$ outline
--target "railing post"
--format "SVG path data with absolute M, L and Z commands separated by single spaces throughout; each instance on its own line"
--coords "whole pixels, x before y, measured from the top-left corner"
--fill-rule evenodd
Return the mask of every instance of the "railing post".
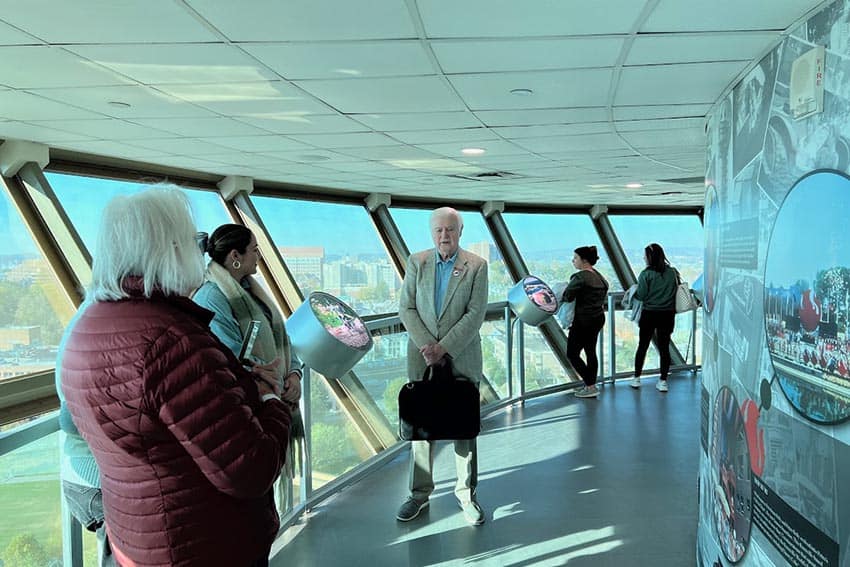
M 690 354 L 691 361 L 691 365 L 694 366 L 694 372 L 696 372 L 696 365 L 697 331 L 697 323 L 698 311 L 702 308 L 698 307 L 698 308 L 692 311 L 692 326 L 691 333 L 693 344 L 692 351 Z
M 517 346 L 518 354 L 519 388 L 519 393 L 520 397 L 524 397 L 526 392 L 525 376 L 524 337 L 524 324 L 517 318 L 514 323 L 518 324 Z
M 303 367 L 301 409 L 305 432 L 305 438 L 304 440 L 306 449 L 302 465 L 301 500 L 303 503 L 307 503 L 309 495 L 312 493 L 312 444 L 311 440 L 312 420 L 311 404 L 312 374 L 310 367 Z
M 616 350 L 615 345 L 616 337 L 616 333 L 615 329 L 616 325 L 616 302 L 614 294 L 609 294 L 608 299 L 609 329 L 608 327 L 609 353 L 609 374 L 613 382 L 616 371 Z
M 506 365 L 506 374 L 507 396 L 509 399 L 513 398 L 513 346 L 512 335 L 513 331 L 512 326 L 512 312 L 510 306 L 506 305 L 504 309 L 505 317 L 505 333 L 506 339 L 505 343 Z
M 63 565 L 78 566 L 83 566 L 83 552 L 82 529 L 81 525 L 71 513 L 67 505 L 64 494 L 64 489 L 60 483 L 60 499 L 61 521 Z

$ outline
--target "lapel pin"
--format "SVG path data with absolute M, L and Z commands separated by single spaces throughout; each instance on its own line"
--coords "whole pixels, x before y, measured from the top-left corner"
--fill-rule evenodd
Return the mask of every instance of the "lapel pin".
M 460 276 L 460 270 L 456 269 L 454 269 L 452 273 L 452 276 L 456 277 Z

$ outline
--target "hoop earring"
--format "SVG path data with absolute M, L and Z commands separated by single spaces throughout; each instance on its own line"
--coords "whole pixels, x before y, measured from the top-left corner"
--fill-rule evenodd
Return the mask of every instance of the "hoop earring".
M 238 260 L 234 260 L 232 264 L 233 269 L 237 270 L 241 268 L 241 264 Z

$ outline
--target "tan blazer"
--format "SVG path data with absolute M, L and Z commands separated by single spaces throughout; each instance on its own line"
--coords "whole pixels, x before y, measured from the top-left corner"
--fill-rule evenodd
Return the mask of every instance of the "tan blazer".
M 435 289 L 436 253 L 434 248 L 410 255 L 400 297 L 399 316 L 409 334 L 408 355 L 408 376 L 410 380 L 420 380 L 427 365 L 418 349 L 426 344 L 439 342 L 451 356 L 456 375 L 464 376 L 477 383 L 482 375 L 482 357 L 479 331 L 484 321 L 488 297 L 488 278 L 487 263 L 483 258 L 459 248 L 440 314 L 435 313 L 434 293 Z

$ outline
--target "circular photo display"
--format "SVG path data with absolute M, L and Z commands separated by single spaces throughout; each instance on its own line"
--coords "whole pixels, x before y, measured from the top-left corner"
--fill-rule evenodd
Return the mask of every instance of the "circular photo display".
M 368 349 L 371 342 L 371 336 L 365 325 L 351 307 L 331 295 L 321 292 L 312 292 L 309 297 L 310 305 L 316 317 L 328 332 L 342 343 L 348 346 L 358 349 Z
M 847 237 L 847 212 L 850 208 L 850 179 L 840 173 L 823 171 L 811 174 L 799 180 L 787 195 L 776 217 L 767 252 L 765 267 L 764 311 L 767 343 L 776 379 L 791 405 L 806 418 L 819 424 L 836 424 L 850 419 L 850 338 L 848 334 L 848 316 L 850 312 L 850 241 Z
M 711 476 L 713 495 L 707 495 L 713 503 L 713 519 L 720 546 L 727 560 L 733 563 L 738 562 L 746 552 L 750 538 L 752 519 L 752 475 L 744 419 L 733 391 L 727 387 L 721 387 L 716 397 L 713 412 L 711 452 L 712 463 Z
M 719 254 L 718 256 L 720 234 L 719 227 L 719 208 L 715 186 L 711 185 L 707 188 L 704 212 L 704 224 L 706 235 L 706 244 L 704 261 L 705 273 L 703 304 L 706 312 L 711 313 L 714 307 L 717 289 L 717 284 L 719 272 Z
M 535 306 L 548 313 L 554 313 L 558 307 L 558 302 L 552 289 L 544 282 L 536 276 L 529 276 L 523 279 L 523 288 L 527 296 Z

